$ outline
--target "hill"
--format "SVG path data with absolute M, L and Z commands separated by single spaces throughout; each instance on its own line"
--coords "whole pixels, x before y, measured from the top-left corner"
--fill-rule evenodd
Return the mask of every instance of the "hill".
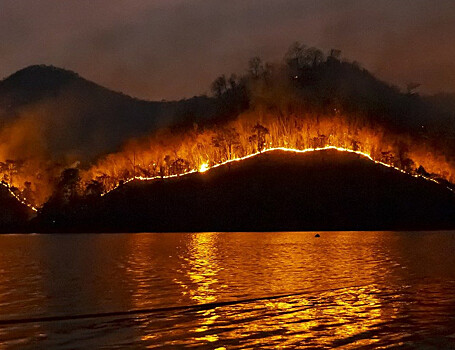
M 38 124 L 35 133 L 42 133 L 46 150 L 54 157 L 73 154 L 80 160 L 90 161 L 103 154 L 114 151 L 128 139 L 145 135 L 161 127 L 170 125 L 190 119 L 196 116 L 203 119 L 215 114 L 214 102 L 208 97 L 197 97 L 177 102 L 158 102 L 142 101 L 120 93 L 112 91 L 84 79 L 74 72 L 50 66 L 37 65 L 28 67 L 17 72 L 0 82 L 0 127 L 13 123 L 18 120 L 33 119 L 36 123 L 26 123 L 27 127 Z
M 165 231 L 270 231 L 293 230 L 357 230 L 440 229 L 455 227 L 455 195 L 443 186 L 399 172 L 372 162 L 358 155 L 331 150 L 301 154 L 278 151 L 274 151 L 212 169 L 205 173 L 195 173 L 176 178 L 155 180 L 148 182 L 134 181 L 91 203 L 85 203 L 61 215 L 62 211 L 56 216 L 44 210 L 35 222 L 38 230 L 47 231 L 104 232 Z
M 268 63 L 253 57 L 246 73 L 240 76 L 219 76 L 212 85 L 213 97 L 202 96 L 175 102 L 158 102 L 142 101 L 107 89 L 84 79 L 73 72 L 50 66 L 32 66 L 19 71 L 0 82 L 0 179 L 19 190 L 26 200 L 39 207 L 55 196 L 62 175 L 66 170 L 77 169 L 79 181 L 73 197 L 83 198 L 93 193 L 93 187 L 99 195 L 134 176 L 147 177 L 181 173 L 199 167 L 202 160 L 215 164 L 231 157 L 242 157 L 267 147 L 287 147 L 299 149 L 327 146 L 346 147 L 368 153 L 374 158 L 410 172 L 418 172 L 445 181 L 455 183 L 455 142 L 454 115 L 449 98 L 422 98 L 409 87 L 407 94 L 378 79 L 354 62 L 347 62 L 334 53 L 324 56 L 320 50 L 299 45 L 291 47 L 282 62 Z
M 262 79 L 245 77 L 234 83 L 238 87 L 246 86 L 249 101 L 245 100 L 245 91 L 232 91 L 227 80 L 216 98 L 200 96 L 178 101 L 144 101 L 107 89 L 81 77 L 77 73 L 52 66 L 38 65 L 27 67 L 0 81 L 0 130 L 19 121 L 17 128 L 9 127 L 22 136 L 21 128 L 34 129 L 26 131 L 27 137 L 15 148 L 30 147 L 29 143 L 42 143 L 41 147 L 48 156 L 61 162 L 65 157 L 70 159 L 69 164 L 76 160 L 88 163 L 105 154 L 117 151 L 127 140 L 144 136 L 164 127 L 185 126 L 193 127 L 193 123 L 204 124 L 222 123 L 248 108 L 248 103 L 263 104 L 273 108 L 283 100 L 283 94 L 298 94 L 297 100 L 288 100 L 287 105 L 302 104 L 306 110 L 313 110 L 319 113 L 328 113 L 335 109 L 349 115 L 356 114 L 366 114 L 370 120 L 383 121 L 391 127 L 412 131 L 440 134 L 449 132 L 454 135 L 453 121 L 455 112 L 453 108 L 448 109 L 446 100 L 439 96 L 425 98 L 415 95 L 400 93 L 398 89 L 378 80 L 367 71 L 352 63 L 328 59 L 316 65 L 290 68 L 288 74 L 299 78 L 292 80 L 294 93 L 282 92 L 280 83 L 283 73 L 263 72 L 272 81 L 267 83 L 268 93 L 258 92 L 257 83 L 263 84 Z M 24 156 L 21 152 L 10 149 L 7 156 L 11 159 Z M 452 137 L 443 141 L 452 148 Z
M 0 233 L 5 233 L 24 232 L 27 224 L 28 219 L 32 216 L 33 213 L 31 209 L 21 203 L 13 197 L 6 187 L 0 185 Z

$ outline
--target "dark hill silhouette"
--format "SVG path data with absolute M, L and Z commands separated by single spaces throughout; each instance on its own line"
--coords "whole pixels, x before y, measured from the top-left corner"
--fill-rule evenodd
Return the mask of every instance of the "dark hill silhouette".
M 178 101 L 166 102 L 143 101 L 105 88 L 83 78 L 74 72 L 51 66 L 35 65 L 23 69 L 0 81 L 0 127 L 21 117 L 30 116 L 38 120 L 40 127 L 37 131 L 44 133 L 43 138 L 46 142 L 46 151 L 53 157 L 75 155 L 72 159 L 90 161 L 104 154 L 116 151 L 126 140 L 146 135 L 164 126 L 192 127 L 194 123 L 222 123 L 230 116 L 234 117 L 249 106 L 248 98 L 255 99 L 255 87 L 247 76 L 238 81 L 236 91 L 228 89 L 215 98 L 200 96 Z M 453 124 L 455 112 L 443 107 L 438 98 L 422 98 L 415 94 L 401 93 L 398 89 L 379 80 L 356 64 L 328 58 L 319 64 L 302 67 L 291 73 L 299 77 L 293 81 L 298 99 L 306 109 L 326 113 L 338 109 L 347 114 L 364 114 L 369 118 L 387 123 L 391 127 L 411 131 L 438 134 L 434 138 L 440 140 L 440 133 L 455 135 Z M 281 94 L 280 87 L 268 83 L 268 88 L 272 93 L 265 104 L 273 107 L 280 98 L 275 98 Z M 453 137 L 443 139 L 443 144 L 455 149 Z
M 0 86 L 0 92 L 3 98 L 7 98 L 13 108 L 24 104 L 34 103 L 43 98 L 56 96 L 61 89 L 70 84 L 83 79 L 79 77 L 77 73 L 51 66 L 39 65 L 34 65 L 20 70 L 3 80 Z
M 8 189 L 1 185 L 0 186 L 0 204 L 1 208 L 0 213 L 0 233 L 4 233 L 23 232 L 25 229 L 28 220 L 33 213 L 31 209 L 21 203 L 12 196 Z
M 433 106 L 440 112 L 441 118 L 434 120 L 435 123 L 439 123 L 440 127 L 446 129 L 446 132 L 450 133 L 453 138 L 455 134 L 455 94 L 440 93 L 435 95 L 429 96 L 425 96 L 424 99 L 427 103 Z
M 360 114 L 365 116 L 373 122 L 381 122 L 396 130 L 421 134 L 433 134 L 450 133 L 455 136 L 455 106 L 453 96 L 447 95 L 421 96 L 414 91 L 403 92 L 397 87 L 380 80 L 367 70 L 362 68 L 356 63 L 340 61 L 341 60 L 330 58 L 316 65 L 305 66 L 291 71 L 294 77 L 293 81 L 299 96 L 310 107 L 326 113 L 336 109 L 347 115 L 354 114 Z M 450 146 L 455 147 L 455 143 Z
M 50 66 L 39 65 L 26 68 L 17 72 L 0 82 L 0 124 L 13 121 L 18 117 L 33 115 L 46 127 L 45 134 L 52 155 L 78 154 L 82 159 L 90 160 L 104 153 L 115 151 L 125 140 L 147 134 L 156 129 L 192 119 L 196 116 L 202 119 L 212 117 L 216 112 L 213 99 L 202 96 L 176 102 L 158 102 L 142 101 L 120 93 L 112 91 L 84 79 L 74 72 Z
M 47 231 L 105 232 L 164 231 L 267 231 L 290 230 L 377 230 L 400 229 L 442 229 L 455 227 L 455 195 L 443 186 L 381 166 L 354 154 L 329 151 L 301 154 L 273 151 L 239 162 L 213 169 L 205 173 L 196 173 L 177 178 L 156 180 L 149 182 L 136 181 L 125 185 L 94 202 L 87 202 L 57 215 L 45 209 L 35 222 L 38 230 Z

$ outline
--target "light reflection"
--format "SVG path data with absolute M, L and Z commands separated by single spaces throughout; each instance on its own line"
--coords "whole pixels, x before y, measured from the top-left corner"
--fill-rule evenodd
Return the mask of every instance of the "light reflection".
M 201 233 L 193 234 L 190 241 L 188 249 L 188 255 L 183 258 L 185 267 L 183 268 L 189 278 L 190 284 L 178 283 L 183 290 L 183 294 L 188 294 L 192 301 L 199 304 L 213 303 L 218 300 L 218 291 L 228 286 L 219 283 L 218 274 L 221 269 L 216 258 L 217 242 L 218 233 L 212 232 L 208 233 Z M 210 343 L 218 341 L 219 337 L 217 334 L 210 334 L 209 330 L 219 317 L 216 312 L 216 307 L 211 309 L 198 312 L 201 322 L 195 328 L 195 341 L 203 344 L 208 342 Z M 205 333 L 199 337 L 198 333 Z
M 126 265 L 121 268 L 127 281 L 124 286 L 132 289 L 127 291 L 134 309 L 204 304 L 300 292 L 299 296 L 294 296 L 214 307 L 202 310 L 187 309 L 140 316 L 128 322 L 122 335 L 127 339 L 134 337 L 137 347 L 181 347 L 188 346 L 212 348 L 257 348 L 334 347 L 349 348 L 382 346 L 387 341 L 388 323 L 407 324 L 407 317 L 411 312 L 405 290 L 395 289 L 394 285 L 403 286 L 401 279 L 409 279 L 409 273 L 401 268 L 404 264 L 401 241 L 419 243 L 423 248 L 429 246 L 413 239 L 389 233 L 321 232 L 321 239 L 314 239 L 314 233 L 212 233 L 129 235 L 120 248 L 128 250 Z M 396 331 L 396 342 L 409 333 L 407 329 Z M 447 304 L 441 310 L 448 310 L 451 301 L 446 298 Z M 437 299 L 438 286 L 432 289 Z M 422 322 L 432 322 L 424 318 Z
M 386 321 L 381 312 L 381 302 L 374 294 L 365 293 L 365 288 L 348 288 L 348 289 L 329 292 L 323 292 L 318 296 L 296 297 L 285 298 L 275 301 L 267 301 L 251 305 L 241 304 L 222 308 L 218 311 L 220 315 L 219 326 L 225 323 L 242 325 L 238 327 L 224 327 L 223 331 L 220 336 L 220 342 L 236 339 L 245 347 L 276 348 L 286 348 L 302 345 L 332 348 L 339 340 L 353 340 L 339 345 L 344 345 L 344 348 L 354 348 L 360 345 L 371 345 L 377 342 L 378 338 L 370 337 L 364 339 L 363 334 L 367 334 L 378 325 Z
M 182 295 L 189 296 L 190 300 L 199 304 L 212 303 L 218 300 L 217 296 L 221 289 L 228 287 L 221 283 L 218 278 L 218 274 L 222 270 L 217 259 L 217 238 L 219 233 L 211 232 L 207 233 L 201 233 L 191 234 L 187 248 L 180 257 L 181 261 L 181 267 L 178 271 L 189 280 L 175 278 L 174 282 L 178 284 L 182 291 Z
M 372 239 L 361 239 L 355 233 L 334 235 L 333 240 L 328 240 L 329 233 L 321 233 L 325 240 L 307 239 L 296 239 L 296 235 L 283 232 L 270 234 L 246 234 L 242 238 L 244 246 L 239 259 L 245 266 L 234 276 L 231 264 L 237 264 L 235 257 L 223 255 L 219 260 L 220 251 L 239 254 L 239 249 L 234 247 L 236 239 L 229 239 L 230 245 L 226 246 L 225 237 L 218 233 L 201 233 L 192 235 L 187 248 L 181 258 L 183 262 L 179 271 L 187 277 L 175 281 L 181 289 L 183 295 L 200 304 L 211 303 L 234 298 L 223 296 L 223 289 L 227 287 L 226 282 L 241 283 L 250 290 L 256 290 L 255 296 L 272 295 L 301 290 L 309 290 L 306 295 L 252 303 L 243 303 L 195 312 L 191 333 L 178 335 L 185 339 L 182 343 L 196 345 L 212 343 L 214 347 L 223 346 L 235 339 L 245 346 L 266 348 L 298 346 L 301 342 L 308 342 L 329 347 L 339 339 L 352 339 L 349 346 L 372 345 L 378 338 L 363 339 L 362 335 L 396 315 L 396 311 L 383 313 L 383 302 L 379 296 L 382 292 L 376 284 L 386 276 L 374 276 L 375 271 L 380 270 L 381 260 L 366 257 L 377 256 L 377 235 Z M 339 282 L 330 280 L 334 277 L 344 276 L 343 285 L 370 282 L 364 286 L 330 290 L 334 286 L 339 286 Z M 323 280 L 312 280 L 316 269 Z M 394 265 L 395 261 L 385 258 L 386 265 Z M 345 249 L 333 250 L 333 243 Z M 352 248 L 356 246 L 361 246 L 362 250 Z M 257 295 L 257 290 L 262 290 L 261 295 Z M 254 265 L 247 264 L 250 259 Z M 365 270 L 359 269 L 362 264 Z
M 132 235 L 24 236 L 4 236 L 0 243 L 0 302 L 4 320 L 15 315 L 22 318 L 42 314 L 47 316 L 201 304 L 301 292 L 297 295 L 201 309 L 185 309 L 111 319 L 102 317 L 70 322 L 33 323 L 0 327 L 0 348 L 43 349 L 60 348 L 64 344 L 71 348 L 100 348 L 108 346 L 123 348 L 198 347 L 214 349 L 255 348 L 265 349 L 286 348 L 387 348 L 406 344 L 420 348 L 453 348 L 453 311 L 455 307 L 454 257 L 455 233 L 369 232 L 321 232 L 321 238 L 315 239 L 313 233 L 260 233 L 153 234 Z

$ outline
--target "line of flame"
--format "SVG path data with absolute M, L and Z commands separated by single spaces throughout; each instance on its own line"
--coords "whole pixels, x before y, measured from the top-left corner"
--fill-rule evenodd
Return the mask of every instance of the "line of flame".
M 9 192 L 14 198 L 22 204 L 28 207 L 32 210 L 36 212 L 38 211 L 38 209 L 24 199 L 15 194 L 11 189 L 11 187 L 3 182 L 0 183 L 9 191 Z
M 375 163 L 395 170 L 410 176 L 417 178 L 421 178 L 435 183 L 439 185 L 443 185 L 441 183 L 434 179 L 418 174 L 412 174 L 392 165 L 379 161 L 375 160 L 368 154 L 363 152 L 345 148 L 333 146 L 326 146 L 324 147 L 316 148 L 298 149 L 279 147 L 268 148 L 260 152 L 253 153 L 246 156 L 228 160 L 209 167 L 206 162 L 201 170 L 194 169 L 181 174 L 177 174 L 162 176 L 147 177 L 135 176 L 124 181 L 123 184 L 126 184 L 134 180 L 149 181 L 160 179 L 174 178 L 196 173 L 204 173 L 218 167 L 234 162 L 239 162 L 268 152 L 277 151 L 281 151 L 297 153 L 303 153 L 316 152 L 328 150 L 335 150 L 341 152 L 353 153 L 363 157 Z M 117 189 L 120 185 L 118 185 L 101 195 L 104 196 Z M 455 194 L 455 190 L 447 186 L 445 187 Z
M 245 156 L 229 160 L 210 166 L 206 163 L 203 164 L 200 169 L 194 169 L 181 174 L 177 174 L 162 176 L 147 177 L 135 176 L 124 181 L 123 184 L 126 184 L 134 180 L 145 181 L 150 181 L 160 179 L 165 179 L 179 177 L 196 173 L 203 173 L 212 169 L 229 164 L 230 163 L 242 161 L 268 152 L 276 151 L 280 151 L 298 153 L 305 153 L 329 150 L 335 150 L 340 152 L 353 153 L 363 157 L 375 163 L 395 170 L 410 176 L 417 178 L 421 178 L 427 181 L 431 181 L 439 185 L 443 185 L 436 180 L 419 174 L 412 174 L 392 165 L 379 161 L 375 160 L 368 154 L 363 152 L 345 148 L 333 146 L 325 146 L 325 147 L 301 149 L 297 149 L 281 147 L 268 148 L 260 152 L 253 153 Z M 24 199 L 20 197 L 13 192 L 8 184 L 1 182 L 1 183 L 9 192 L 12 196 L 22 204 L 36 212 L 39 210 Z M 117 189 L 120 185 L 120 184 L 100 195 L 104 196 Z M 445 187 L 455 194 L 455 190 L 447 186 Z

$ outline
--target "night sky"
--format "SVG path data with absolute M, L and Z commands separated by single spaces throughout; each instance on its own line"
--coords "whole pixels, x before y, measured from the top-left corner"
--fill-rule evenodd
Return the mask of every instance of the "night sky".
M 250 57 L 258 55 L 267 60 L 279 60 L 292 42 L 297 41 L 328 51 L 331 47 L 341 49 L 344 57 L 357 61 L 381 78 L 402 87 L 409 82 L 423 83 L 421 91 L 426 93 L 455 92 L 455 0 L 231 0 L 127 0 L 39 0 L 0 0 L 0 77 L 5 77 L 20 69 L 32 64 L 50 64 L 76 71 L 81 75 L 102 85 L 137 97 L 155 100 L 180 98 L 208 92 L 211 81 L 222 73 L 243 72 Z

